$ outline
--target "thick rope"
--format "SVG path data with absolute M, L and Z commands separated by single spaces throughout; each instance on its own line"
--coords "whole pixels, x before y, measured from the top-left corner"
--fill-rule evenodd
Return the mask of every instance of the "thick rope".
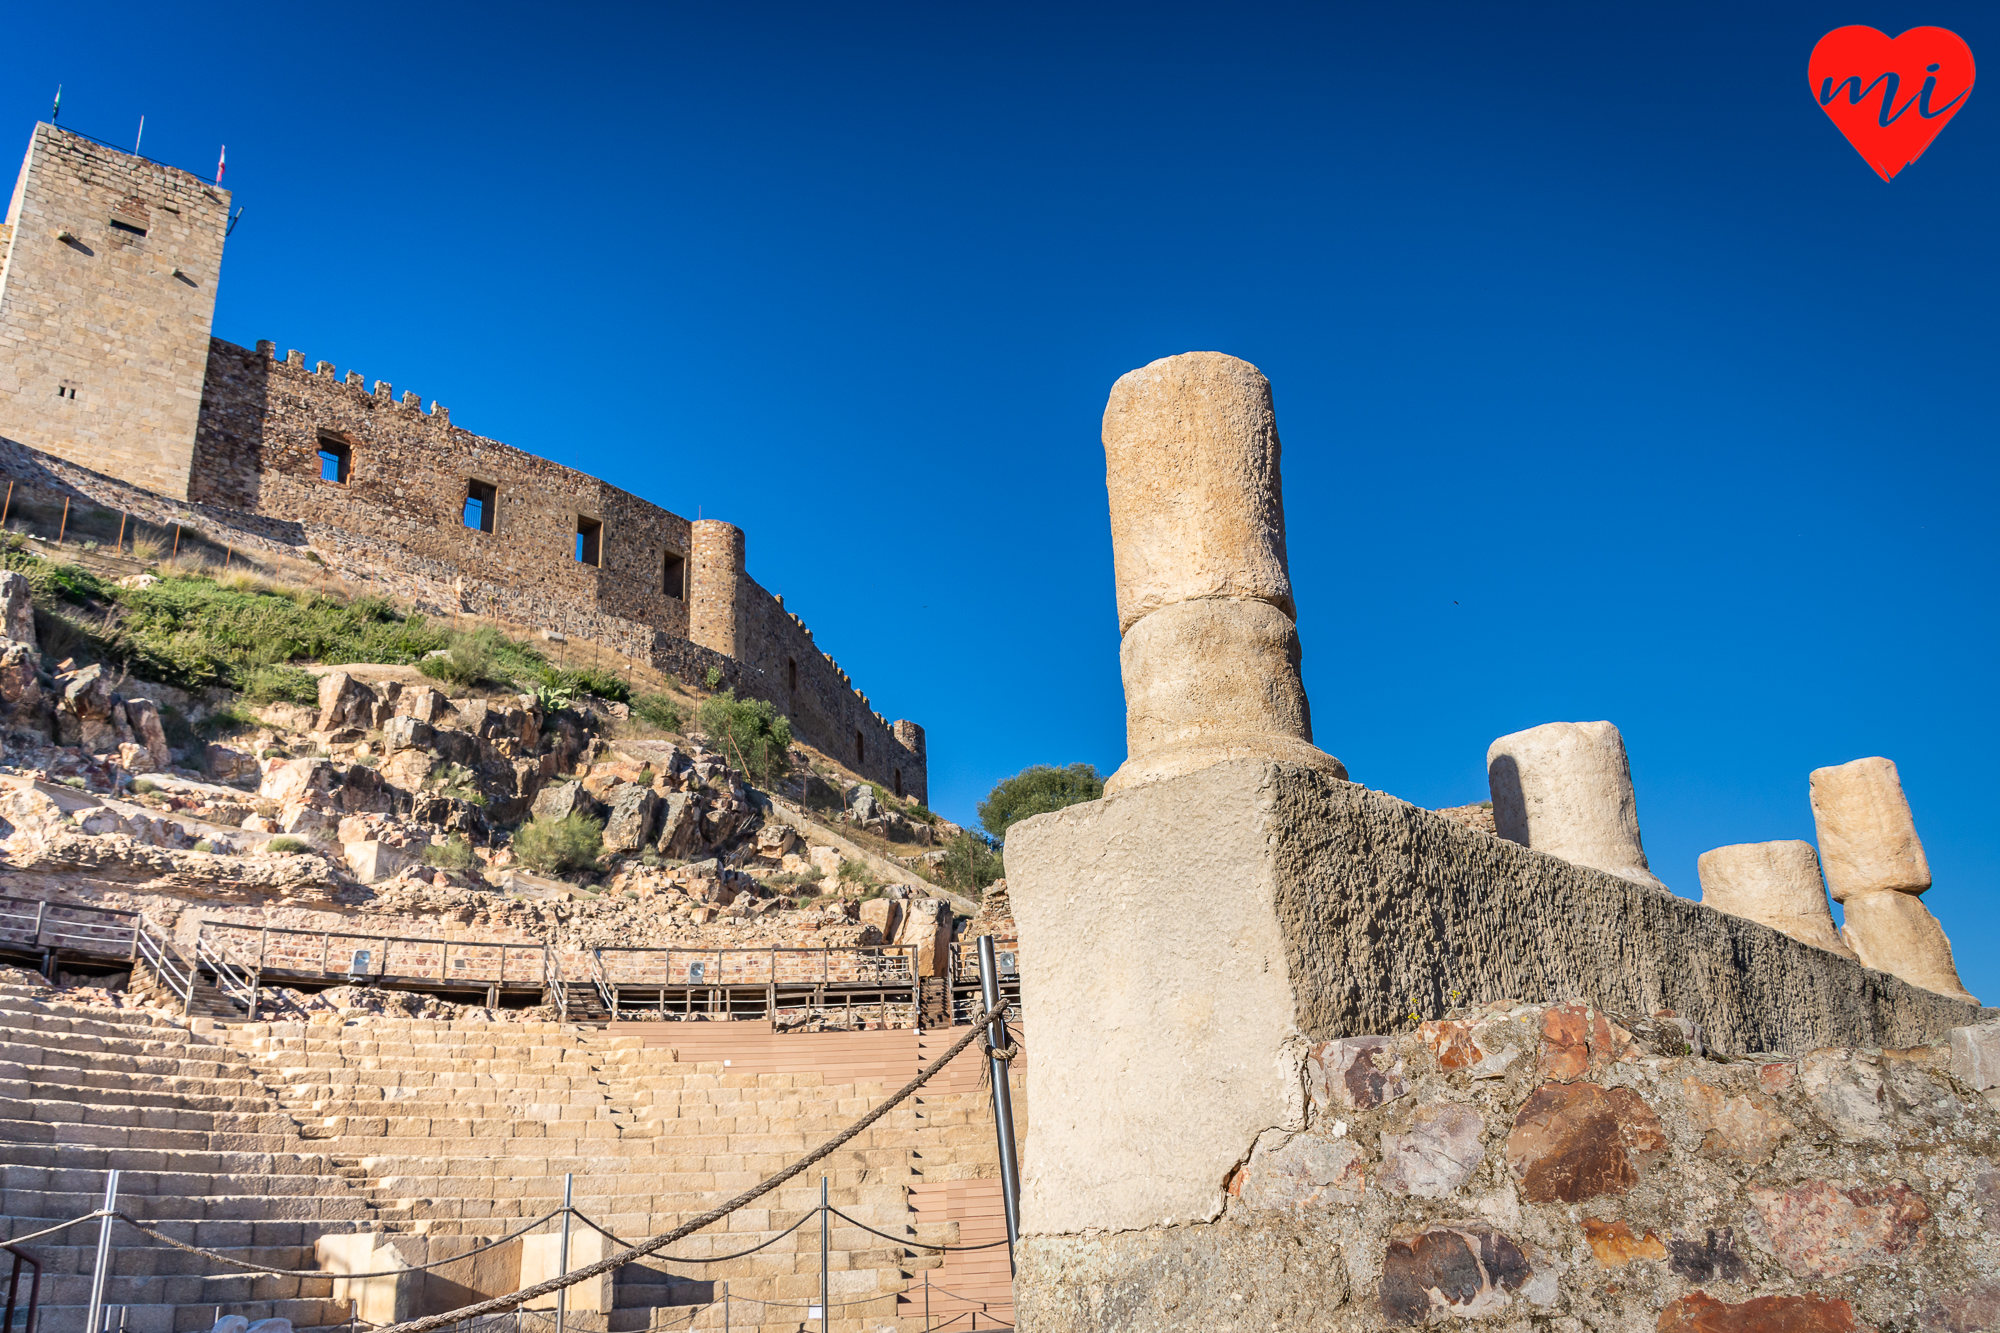
M 22 1243 L 61 1231 L 86 1221 L 97 1219 L 107 1215 L 106 1210 L 99 1209 L 76 1218 L 39 1231 L 1 1241 L 0 1245 L 13 1245 Z
M 900 1090 L 849 1127 L 795 1163 L 743 1193 L 677 1227 L 624 1252 L 516 1292 L 477 1303 L 455 1310 L 388 1326 L 382 1333 L 427 1333 L 467 1319 L 510 1310 L 529 1301 L 602 1274 L 657 1251 L 709 1225 L 765 1195 L 839 1149 L 900 1104 L 980 1037 L 987 1023 L 1004 1010 L 1004 1004 L 980 1013 L 967 1033 Z
M 254 1273 L 289 1277 L 361 1279 L 396 1276 L 404 1272 L 421 1272 L 459 1262 L 505 1244 L 561 1214 L 563 1210 L 558 1209 L 499 1238 L 454 1257 L 382 1272 L 346 1274 L 332 1273 L 325 1269 L 289 1270 L 263 1266 L 178 1241 L 121 1213 L 114 1214 L 118 1219 L 152 1239 L 176 1249 L 250 1271 L 245 1273 L 202 1275 L 201 1281 L 234 1280 Z M 384 1235 L 389 1233 L 358 1232 L 350 1234 Z
M 1004 1238 L 996 1241 L 974 1246 L 951 1246 L 927 1244 L 907 1237 L 898 1237 L 879 1231 L 849 1216 L 837 1209 L 829 1208 L 831 1213 L 863 1231 L 908 1248 L 950 1252 L 969 1252 L 993 1248 L 1010 1243 Z

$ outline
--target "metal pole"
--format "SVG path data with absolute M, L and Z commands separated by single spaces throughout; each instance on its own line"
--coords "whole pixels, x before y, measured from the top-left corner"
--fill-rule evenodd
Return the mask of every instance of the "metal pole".
M 730 1307 L 729 1284 L 726 1280 L 723 1284 L 723 1290 L 725 1313 L 724 1333 L 729 1333 L 730 1325 Z
M 560 1245 L 559 1266 L 559 1276 L 567 1276 L 569 1258 L 573 1175 L 566 1172 L 563 1196 L 563 1214 Z M 556 1333 L 564 1333 L 567 1305 L 567 1285 L 557 1290 Z
M 989 1059 L 1003 1189 L 1011 1274 L 1019 1231 L 1019 1174 L 1015 1145 L 1007 1060 L 995 1057 Z M 981 986 L 984 1007 L 990 1011 L 1000 1003 L 999 984 L 993 940 L 989 934 L 978 938 Z M 995 1049 L 1003 1048 L 1007 1043 L 1004 1015 L 996 1015 L 988 1026 L 988 1043 Z
M 116 1210 L 119 1175 L 119 1171 L 112 1170 L 107 1173 L 107 1180 L 103 1206 L 106 1215 L 101 1219 L 100 1232 L 90 1294 L 86 1327 L 92 1333 L 97 1333 L 103 1317 L 103 1299 L 111 1252 L 110 1239 L 113 1220 L 111 1213 Z
M 822 1226 L 820 1306 L 822 1333 L 830 1326 L 829 1291 L 829 1252 L 830 1214 L 828 1208 L 828 1178 L 822 1175 Z

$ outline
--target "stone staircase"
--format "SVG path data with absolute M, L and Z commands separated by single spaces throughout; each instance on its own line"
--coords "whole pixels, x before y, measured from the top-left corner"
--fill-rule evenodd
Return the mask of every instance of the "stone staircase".
M 657 1234 L 781 1169 L 855 1120 L 914 1075 L 921 1054 L 917 1034 L 903 1031 L 777 1036 L 763 1022 L 623 1023 L 607 1029 L 548 1023 L 476 1023 L 370 1018 L 338 1026 L 278 1023 L 240 1024 L 228 1033 L 353 1196 L 428 1237 L 496 1237 L 559 1206 L 566 1172 L 579 1210 L 627 1240 Z M 974 1058 L 946 1072 L 921 1104 L 907 1102 L 825 1162 L 711 1229 L 673 1247 L 676 1255 L 698 1259 L 747 1249 L 816 1207 L 823 1172 L 835 1206 L 883 1231 L 952 1244 L 964 1220 L 941 1208 L 913 1215 L 912 1191 L 932 1181 L 961 1180 L 961 1197 L 996 1173 L 992 1132 Z M 574 1328 L 620 1332 L 723 1325 L 722 1308 L 693 1309 L 730 1291 L 730 1328 L 799 1329 L 820 1292 L 817 1220 L 755 1256 L 708 1265 L 646 1259 L 616 1270 L 608 1310 L 570 1309 Z M 835 1220 L 830 1270 L 834 1330 L 916 1329 L 923 1326 L 903 1294 L 913 1274 L 937 1263 Z M 994 1296 L 989 1266 L 956 1275 Z M 488 1280 L 512 1291 L 495 1264 Z
M 408 1215 L 372 1204 L 268 1093 L 242 1052 L 214 1041 L 211 1023 L 196 1019 L 191 1030 L 145 1010 L 110 1010 L 37 999 L 35 990 L 0 985 L 0 1227 L 13 1237 L 89 1212 L 101 1204 L 107 1170 L 121 1170 L 119 1208 L 179 1241 L 278 1268 L 315 1269 L 313 1241 L 322 1234 L 403 1225 Z M 174 1333 L 211 1327 L 217 1309 L 256 1320 L 281 1315 L 301 1329 L 345 1322 L 349 1310 L 331 1299 L 331 1279 L 257 1276 L 203 1281 L 221 1267 L 114 1224 L 112 1268 L 104 1300 L 131 1333 Z M 84 1327 L 98 1225 L 95 1221 L 29 1244 L 44 1264 L 40 1328 L 59 1333 Z

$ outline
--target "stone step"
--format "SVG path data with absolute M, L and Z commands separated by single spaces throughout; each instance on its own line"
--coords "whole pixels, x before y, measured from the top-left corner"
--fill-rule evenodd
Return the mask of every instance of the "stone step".
M 93 1146 L 0 1142 L 0 1162 L 9 1166 L 82 1170 L 101 1178 L 109 1169 L 218 1174 L 326 1174 L 331 1159 L 321 1153 L 193 1151 L 148 1149 L 123 1151 Z
M 329 1183 L 338 1193 L 293 1195 L 260 1193 L 216 1194 L 194 1197 L 120 1194 L 118 1210 L 150 1225 L 154 1219 L 193 1221 L 220 1220 L 264 1221 L 359 1220 L 368 1216 L 367 1203 L 343 1186 Z M 11 1215 L 59 1220 L 89 1213 L 102 1204 L 102 1192 L 8 1189 L 0 1192 L 0 1209 Z
M 215 1306 L 220 1305 L 224 1314 L 240 1314 L 254 1323 L 264 1318 L 283 1317 L 292 1320 L 294 1327 L 344 1324 L 348 1311 L 346 1303 L 320 1299 L 235 1301 L 224 1299 L 211 1299 L 192 1304 L 134 1304 L 110 1311 L 114 1329 L 123 1320 L 124 1333 L 204 1333 L 213 1326 Z M 39 1312 L 38 1326 L 49 1333 L 64 1333 L 85 1327 L 88 1313 L 87 1305 L 52 1306 L 44 1303 Z
M 0 1068 L 0 1101 L 64 1101 L 244 1114 L 272 1113 L 276 1103 L 260 1085 L 246 1083 L 239 1092 L 224 1094 L 177 1090 L 166 1080 L 150 1080 L 143 1076 L 126 1076 L 125 1081 L 138 1086 L 108 1087 L 98 1081 L 111 1076 L 99 1073 L 81 1075 L 92 1080 L 86 1083 L 71 1083 L 66 1076 L 76 1076 L 73 1071 L 55 1067 L 38 1075 L 32 1070 L 24 1070 L 25 1078 L 8 1077 Z
M 201 1150 L 239 1152 L 298 1152 L 301 1139 L 297 1132 L 286 1134 L 253 1132 L 189 1130 L 0 1119 L 0 1144 L 68 1144 L 130 1150 Z
M 111 1274 L 129 1277 L 199 1275 L 227 1271 L 229 1266 L 214 1259 L 177 1250 L 120 1226 L 114 1228 Z M 42 1242 L 32 1243 L 33 1252 L 42 1263 L 45 1283 L 50 1276 L 60 1274 L 89 1276 L 94 1270 L 97 1223 L 92 1221 L 69 1234 L 88 1237 L 89 1243 L 52 1245 Z M 266 1266 L 296 1270 L 316 1268 L 313 1246 L 210 1247 L 215 1253 Z
M 309 1252 L 315 1240 L 323 1234 L 373 1230 L 365 1219 L 292 1220 L 275 1218 L 235 1219 L 140 1218 L 147 1226 L 179 1242 L 208 1249 L 229 1250 L 250 1247 L 302 1247 Z M 40 1230 L 61 1218 L 0 1213 L 0 1223 L 9 1235 L 21 1235 Z M 156 1245 L 156 1241 L 115 1224 L 113 1229 L 120 1248 L 144 1248 Z M 96 1220 L 40 1241 L 28 1242 L 39 1249 L 53 1241 L 86 1233 L 94 1247 Z M 92 1198 L 92 1210 L 102 1199 L 101 1193 Z
M 297 1123 L 267 1102 L 257 1113 L 195 1110 L 171 1106 L 150 1106 L 91 1101 L 73 1101 L 38 1097 L 31 1100 L 0 1095 L 0 1120 L 27 1121 L 66 1125 L 113 1126 L 166 1130 L 276 1134 L 296 1133 Z

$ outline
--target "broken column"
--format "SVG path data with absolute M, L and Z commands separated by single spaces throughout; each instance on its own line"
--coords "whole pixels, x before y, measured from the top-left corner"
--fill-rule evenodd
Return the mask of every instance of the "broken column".
M 1106 783 L 1107 792 L 1190 773 L 1231 759 L 1262 758 L 1305 764 L 1345 779 L 1340 761 L 1313 746 L 1286 556 L 1279 446 L 1269 382 L 1253 365 L 1219 353 L 1194 352 L 1159 360 L 1123 376 L 1113 387 L 1103 421 L 1128 730 L 1128 760 Z
M 1651 872 L 1641 842 L 1634 791 L 1622 736 L 1612 722 L 1597 721 L 1580 723 L 1552 722 L 1499 738 L 1490 745 L 1486 759 L 1497 835 L 1535 850 L 1652 887 L 1666 888 Z
M 1718 847 L 1702 854 L 1697 861 L 1704 905 L 1771 927 L 1810 945 L 1853 959 L 1855 955 L 1838 937 L 1827 902 L 1818 860 L 1811 844 L 1797 839 Z
M 1810 794 L 1829 891 L 1843 907 L 1845 925 L 1841 935 L 1863 964 L 1940 994 L 1969 999 L 1956 970 L 1947 936 L 1918 898 L 1931 886 L 1931 875 L 1894 762 L 1871 756 L 1810 773 Z

